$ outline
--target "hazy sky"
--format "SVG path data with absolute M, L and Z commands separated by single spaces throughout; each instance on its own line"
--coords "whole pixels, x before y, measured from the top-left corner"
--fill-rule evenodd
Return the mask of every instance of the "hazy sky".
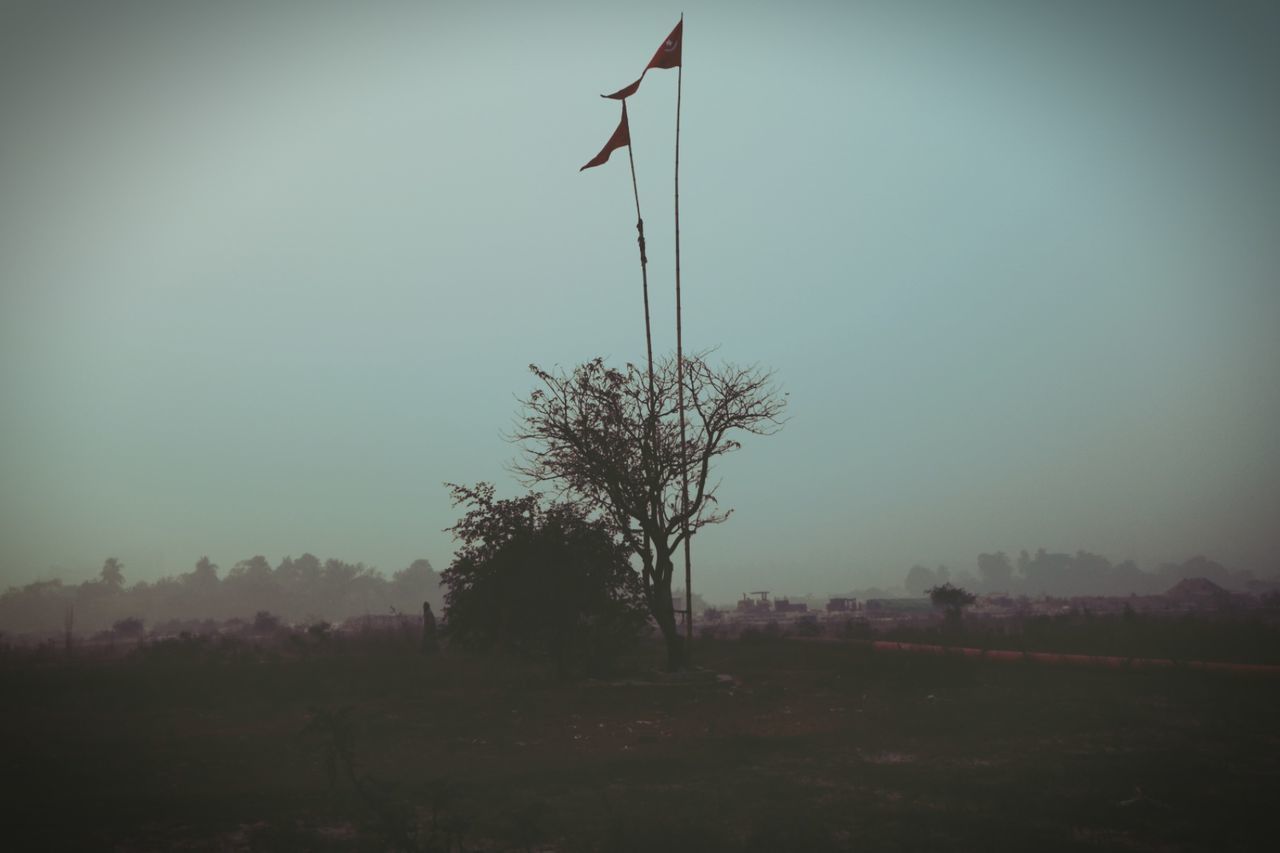
M 117 555 L 131 581 L 186 570 L 204 553 L 220 564 L 310 551 L 398 570 L 420 555 L 446 567 L 454 512 L 442 483 L 493 480 L 514 494 L 503 433 L 532 382 L 526 366 L 644 358 L 640 290 L 626 154 L 579 175 L 616 126 L 618 106 L 597 96 L 633 81 L 682 10 L 653 3 L 324 3 L 0 2 L 0 585 L 54 575 L 80 580 Z M 787 429 L 724 460 L 722 497 L 735 517 L 695 541 L 695 589 L 722 601 L 748 589 L 819 593 L 899 580 L 914 561 L 971 569 L 980 550 L 1087 549 L 1152 565 L 1205 552 L 1236 568 L 1280 568 L 1280 5 L 1266 2 L 685 2 L 681 207 L 686 346 L 773 367 L 792 400 Z M 676 71 L 652 71 L 629 108 L 651 257 L 656 349 L 674 347 L 671 182 Z

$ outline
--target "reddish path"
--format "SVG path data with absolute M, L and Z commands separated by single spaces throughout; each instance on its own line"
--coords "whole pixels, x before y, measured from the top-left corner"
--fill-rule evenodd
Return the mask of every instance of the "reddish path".
M 1159 658 L 1139 658 L 999 650 L 887 641 L 873 641 L 869 644 L 876 651 L 891 651 L 976 658 L 1004 662 L 1030 661 L 1039 663 L 1114 668 L 1171 668 L 1176 666 L 1191 669 L 1251 674 L 1280 675 L 1280 665 L 1253 664 L 1201 661 L 1176 661 Z

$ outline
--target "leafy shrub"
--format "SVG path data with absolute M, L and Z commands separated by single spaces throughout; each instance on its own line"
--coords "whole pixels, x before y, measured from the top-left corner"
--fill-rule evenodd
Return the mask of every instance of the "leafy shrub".
M 545 508 L 538 494 L 507 500 L 495 500 L 493 486 L 482 483 L 473 488 L 453 486 L 455 503 L 470 507 L 451 531 L 463 543 L 442 577 L 446 592 L 446 634 L 451 642 L 467 648 L 550 655 L 562 675 L 581 668 L 594 674 L 610 669 L 618 656 L 633 645 L 648 628 L 647 610 L 640 580 L 628 561 L 628 551 L 603 519 L 590 519 L 579 504 L 557 503 Z
M 112 627 L 112 633 L 116 636 L 123 638 L 137 638 L 142 636 L 145 629 L 143 619 L 136 617 L 128 617 L 115 622 Z

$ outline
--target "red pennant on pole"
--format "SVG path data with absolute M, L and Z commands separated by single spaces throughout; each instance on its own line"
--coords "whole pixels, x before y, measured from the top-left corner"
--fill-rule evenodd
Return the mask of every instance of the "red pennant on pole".
M 682 47 L 682 31 L 683 21 L 682 18 L 668 37 L 658 49 L 640 76 L 634 83 L 614 93 L 601 96 L 606 98 L 624 100 L 634 94 L 638 89 L 647 71 L 654 68 L 663 69 L 675 68 L 681 65 Z
M 593 159 L 580 168 L 580 171 L 603 164 L 608 160 L 612 152 L 621 147 L 629 146 L 630 142 L 628 121 L 625 100 L 622 107 L 622 114 L 620 122 L 616 130 L 602 149 Z

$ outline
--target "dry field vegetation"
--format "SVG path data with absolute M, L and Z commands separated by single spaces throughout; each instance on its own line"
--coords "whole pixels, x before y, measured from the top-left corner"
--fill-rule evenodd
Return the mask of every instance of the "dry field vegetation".
M 754 851 L 903 850 L 1269 850 L 1276 823 L 1269 811 L 1280 792 L 1280 679 L 1187 672 L 1112 672 L 871 653 L 855 644 L 768 638 L 708 641 L 695 648 L 696 673 L 673 677 L 642 668 L 662 655 L 658 647 L 616 680 L 558 681 L 539 664 L 446 654 L 423 658 L 410 637 L 317 638 L 270 647 L 196 639 L 161 642 L 109 660 L 8 654 L 0 666 L 10 849 L 323 851 L 330 850 Z

